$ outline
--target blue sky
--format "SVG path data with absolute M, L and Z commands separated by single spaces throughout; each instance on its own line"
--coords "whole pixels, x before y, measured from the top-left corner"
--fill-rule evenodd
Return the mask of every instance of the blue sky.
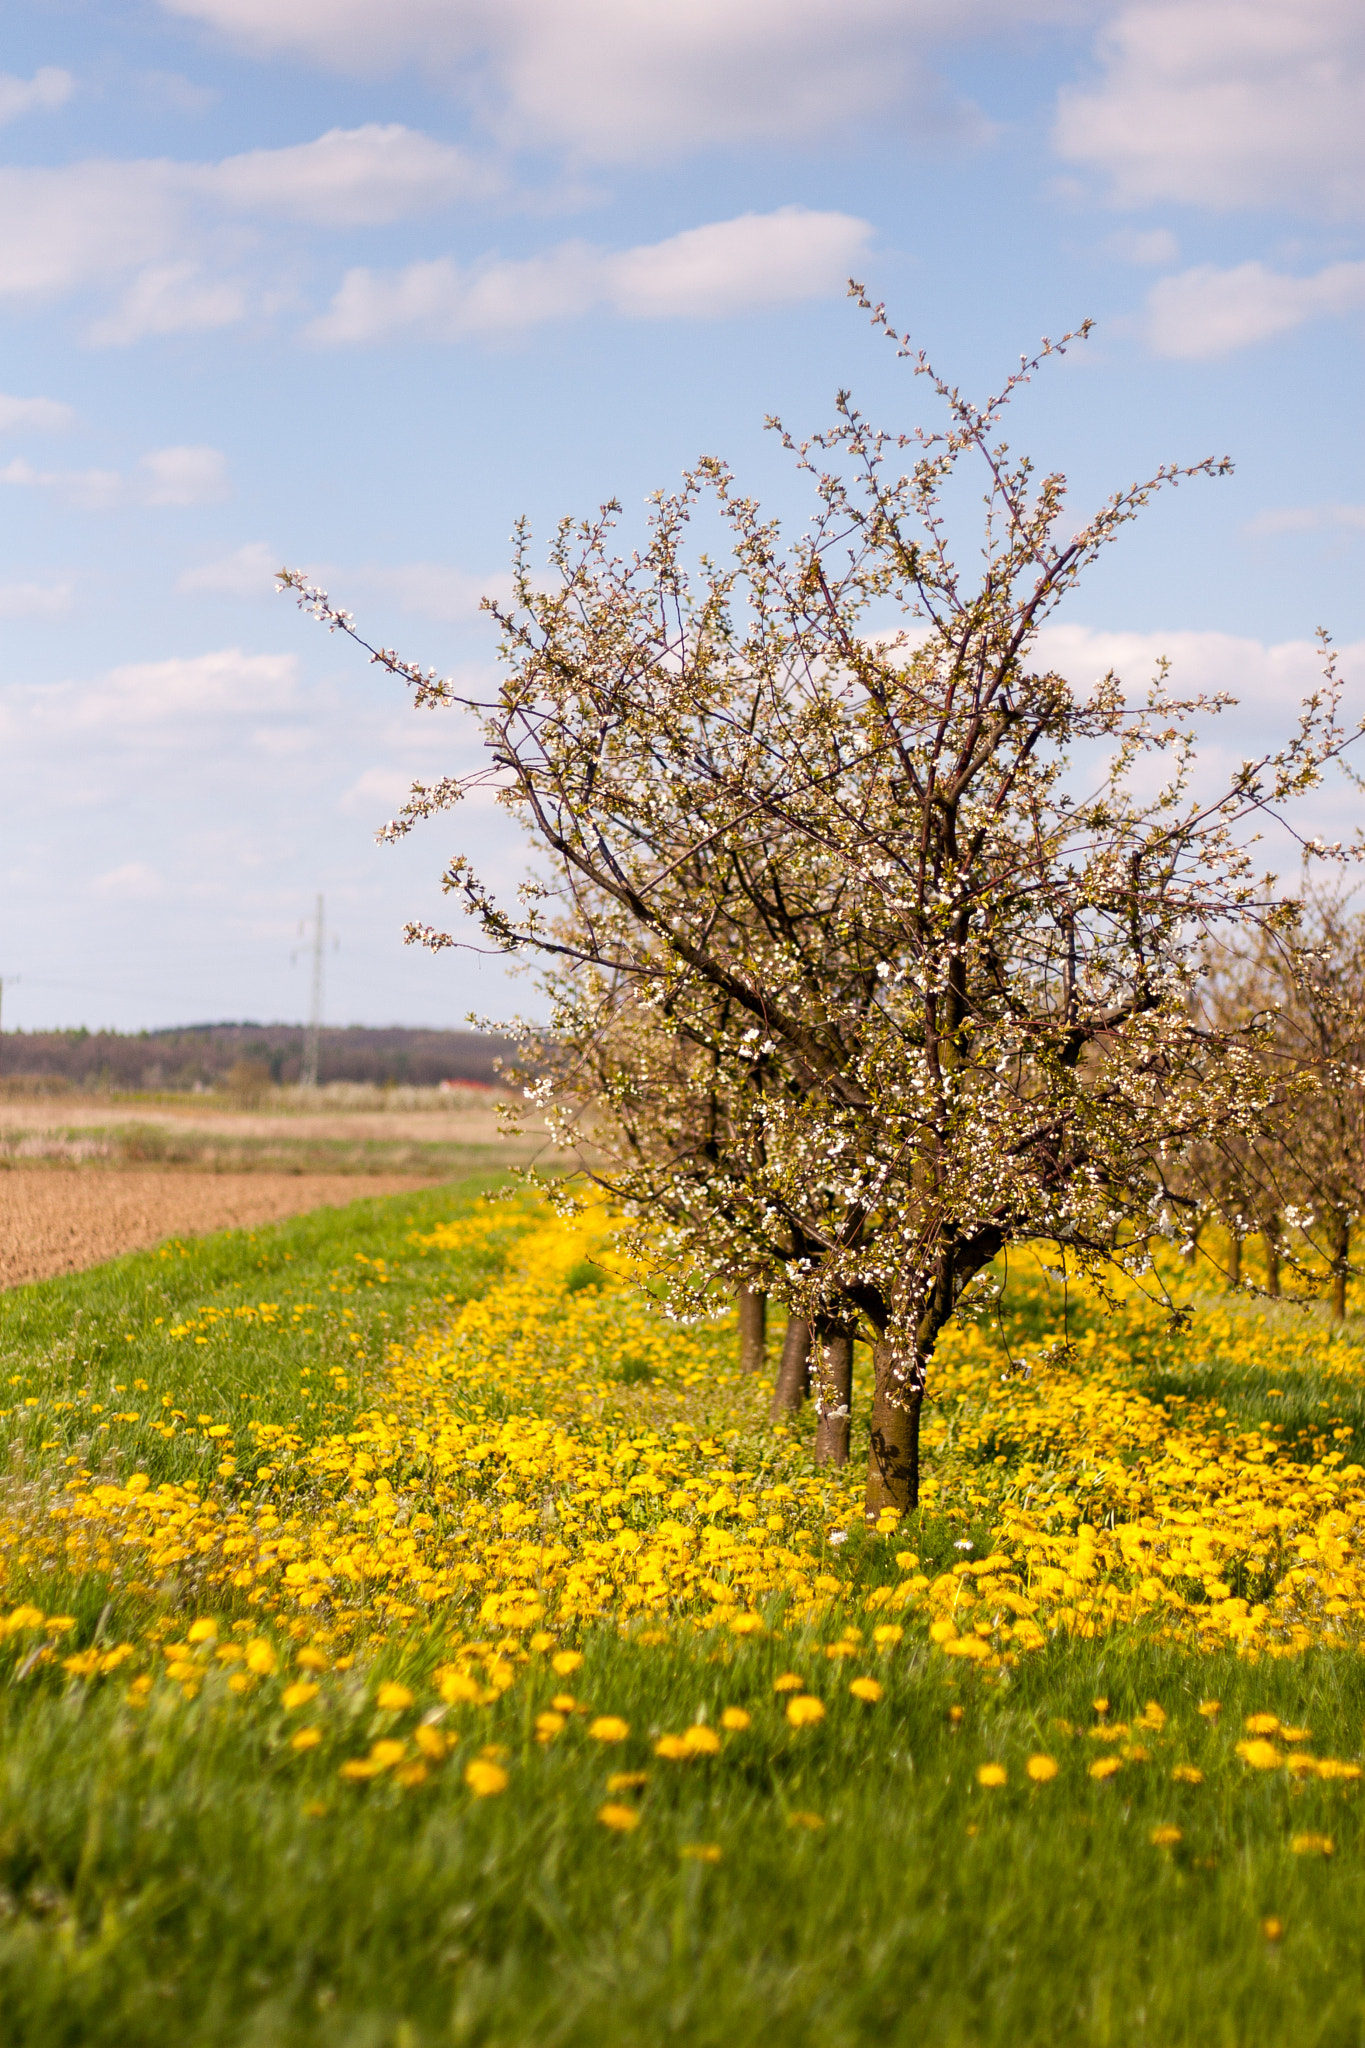
M 1042 336 L 1094 316 L 1096 335 L 1026 394 L 1012 438 L 1071 475 L 1079 507 L 1167 460 L 1231 453 L 1236 476 L 1164 499 L 1081 589 L 1046 651 L 1077 678 L 1171 654 L 1178 680 L 1240 694 L 1228 746 L 1281 724 L 1314 678 L 1313 629 L 1334 632 L 1357 715 L 1365 710 L 1361 346 L 1365 317 L 1365 9 L 1348 0 L 813 0 L 7 0 L 0 49 L 0 965 L 6 1027 L 301 1016 L 308 997 L 297 927 L 321 889 L 340 948 L 329 956 L 328 1021 L 453 1024 L 529 1001 L 493 961 L 403 948 L 403 922 L 440 919 L 439 871 L 456 849 L 510 882 L 523 855 L 501 813 L 471 808 L 391 849 L 373 843 L 412 776 L 469 764 L 476 740 L 455 714 L 414 714 L 395 685 L 272 593 L 279 561 L 312 571 L 373 635 L 466 679 L 489 673 L 494 649 L 475 602 L 505 574 L 510 528 L 622 498 L 628 522 L 701 451 L 727 455 L 749 488 L 797 523 L 807 503 L 763 416 L 814 430 L 844 383 L 887 425 L 923 418 L 927 400 L 842 295 L 855 272 L 955 382 L 982 393 Z M 1353 822 L 1335 785 L 1320 805 L 1327 825 Z

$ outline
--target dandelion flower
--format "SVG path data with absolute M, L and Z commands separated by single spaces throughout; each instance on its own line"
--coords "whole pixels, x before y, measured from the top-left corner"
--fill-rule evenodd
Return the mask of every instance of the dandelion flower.
M 418 1748 L 426 1758 L 437 1761 L 446 1755 L 449 1745 L 448 1740 L 439 1728 L 423 1725 L 414 1730 L 414 1739 Z
M 597 1818 L 600 1823 L 609 1829 L 620 1832 L 629 1832 L 639 1826 L 641 1816 L 638 1809 L 625 1803 L 607 1802 L 598 1809 Z
M 1283 1755 L 1272 1743 L 1263 1739 L 1238 1741 L 1234 1751 L 1251 1767 L 1260 1770 L 1276 1769 L 1283 1761 Z
M 1122 1766 L 1121 1759 L 1112 1755 L 1108 1755 L 1098 1759 L 1089 1766 L 1089 1775 L 1095 1780 L 1105 1780 L 1118 1773 Z
M 1244 1723 L 1245 1731 L 1250 1735 L 1269 1736 L 1280 1732 L 1281 1724 L 1278 1717 L 1271 1713 L 1263 1712 L 1247 1716 Z
M 288 1686 L 281 1695 L 281 1701 L 284 1708 L 290 1711 L 307 1704 L 318 1695 L 319 1687 L 314 1683 L 302 1681 Z
M 590 1722 L 587 1732 L 590 1737 L 604 1743 L 618 1743 L 628 1738 L 630 1731 L 629 1724 L 624 1720 L 615 1716 L 598 1716 Z
M 290 1739 L 290 1747 L 296 1751 L 302 1752 L 320 1745 L 323 1740 L 323 1730 L 316 1726 L 309 1726 L 298 1730 Z
M 387 1739 L 375 1742 L 371 1747 L 370 1760 L 380 1770 L 387 1769 L 402 1760 L 406 1753 L 407 1743 L 399 1740 Z
M 988 1762 L 979 1766 L 976 1773 L 976 1781 L 982 1786 L 989 1789 L 1003 1787 L 1007 1782 L 1007 1772 L 1004 1766 L 995 1762 Z
M 814 1725 L 825 1718 L 825 1708 L 823 1702 L 814 1696 L 806 1695 L 797 1695 L 789 1701 L 786 1710 L 788 1722 L 795 1727 Z
M 721 1714 L 721 1724 L 724 1729 L 734 1733 L 743 1732 L 751 1726 L 751 1715 L 742 1708 L 728 1707 Z
M 773 1690 L 778 1693 L 789 1692 L 798 1692 L 803 1689 L 805 1682 L 798 1674 L 787 1672 L 778 1676 L 773 1682 Z
M 387 1682 L 380 1685 L 377 1691 L 376 1700 L 378 1707 L 384 1710 L 399 1711 L 412 1707 L 414 1701 L 414 1695 L 408 1687 L 396 1682 Z
M 1292 1837 L 1290 1846 L 1294 1855 L 1318 1855 L 1329 1859 L 1334 1853 L 1334 1838 L 1314 1833 L 1300 1833 Z
M 266 1639 L 258 1638 L 249 1642 L 246 1649 L 245 1660 L 249 1670 L 259 1676 L 272 1676 L 278 1668 L 278 1658 L 274 1648 Z
M 904 1634 L 904 1628 L 897 1624 L 881 1624 L 873 1630 L 873 1643 L 880 1648 L 893 1647 L 902 1641 Z
M 723 1854 L 719 1845 L 695 1843 L 682 1846 L 679 1852 L 682 1858 L 705 1863 L 719 1863 Z
M 1199 1714 L 1207 1719 L 1215 1719 L 1221 1713 L 1221 1702 L 1214 1699 L 1209 1699 L 1201 1702 L 1198 1708 Z
M 1182 1763 L 1174 1768 L 1171 1775 L 1174 1781 L 1193 1785 L 1202 1784 L 1204 1775 L 1198 1767 Z
M 584 1661 L 583 1655 L 578 1651 L 566 1650 L 557 1653 L 551 1660 L 551 1667 L 558 1676 L 566 1677 L 580 1669 Z
M 682 1760 L 691 1754 L 684 1736 L 664 1733 L 656 1742 L 654 1753 L 661 1758 L 668 1760 Z
M 695 1724 L 684 1733 L 682 1739 L 688 1752 L 695 1755 L 712 1755 L 718 1753 L 721 1747 L 720 1737 L 714 1729 L 702 1724 Z
M 1277 1942 L 1282 1939 L 1284 1931 L 1283 1923 L 1278 1917 L 1268 1916 L 1261 1921 L 1261 1930 L 1263 1935 L 1268 1941 Z
M 788 1814 L 788 1827 L 796 1829 L 814 1831 L 821 1829 L 826 1825 L 822 1817 L 810 1812 L 794 1811 Z
M 554 1740 L 566 1725 L 566 1716 L 561 1713 L 552 1711 L 543 1711 L 535 1717 L 536 1739 L 543 1744 Z
M 870 1703 L 875 1703 L 883 1697 L 883 1687 L 875 1679 L 863 1676 L 850 1681 L 849 1693 L 857 1699 Z
M 640 1789 L 647 1784 L 649 1774 L 645 1771 L 632 1771 L 611 1774 L 606 1780 L 606 1791 L 613 1794 L 625 1791 Z
M 1172 1825 L 1159 1825 L 1151 1831 L 1149 1839 L 1154 1846 L 1169 1847 L 1178 1844 L 1183 1838 L 1181 1829 Z
M 1045 1783 L 1057 1778 L 1059 1766 L 1053 1757 L 1043 1754 L 1036 1754 L 1029 1757 L 1025 1767 L 1027 1776 L 1035 1783 Z
M 464 1774 L 465 1781 L 475 1796 L 482 1798 L 502 1793 L 509 1784 L 509 1774 L 503 1766 L 485 1759 L 479 1758 L 471 1761 L 466 1767 Z

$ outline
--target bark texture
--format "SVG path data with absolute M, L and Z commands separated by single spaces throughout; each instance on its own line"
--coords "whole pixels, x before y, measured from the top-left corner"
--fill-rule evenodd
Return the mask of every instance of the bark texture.
M 775 1422 L 799 1412 L 810 1390 L 811 1331 L 809 1323 L 793 1316 L 788 1323 L 770 1410 L 770 1419 Z
M 816 1464 L 840 1467 L 848 1462 L 851 1418 L 853 1340 L 850 1331 L 836 1324 L 817 1325 L 812 1349 L 811 1372 L 818 1412 L 814 1452 Z
M 883 1508 L 895 1508 L 903 1513 L 918 1506 L 919 1478 L 919 1432 L 923 1390 L 911 1387 L 908 1367 L 887 1343 L 874 1346 L 874 1390 L 865 1513 L 868 1523 L 874 1526 Z
M 767 1294 L 742 1287 L 738 1292 L 739 1352 L 740 1370 L 747 1374 L 763 1372 L 766 1366 L 766 1330 Z

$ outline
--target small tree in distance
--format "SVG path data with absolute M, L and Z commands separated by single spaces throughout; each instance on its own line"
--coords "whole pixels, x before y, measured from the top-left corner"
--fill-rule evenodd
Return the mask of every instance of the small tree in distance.
M 491 765 L 549 869 L 512 904 L 495 901 L 463 855 L 444 878 L 495 946 L 546 962 L 561 1055 L 541 1098 L 568 1119 L 581 1112 L 583 1060 L 596 1057 L 593 1122 L 605 1156 L 597 1175 L 637 1218 L 663 1221 L 674 1307 L 693 1308 L 716 1280 L 774 1295 L 826 1337 L 827 1360 L 865 1336 L 875 1359 L 866 1514 L 917 1503 L 919 1415 L 934 1345 L 976 1278 L 1009 1243 L 1044 1240 L 1102 1282 L 1115 1266 L 1150 1277 L 1153 1240 L 1180 1234 L 1169 1176 L 1187 1149 L 1229 1127 L 1252 1131 L 1273 1090 L 1258 1052 L 1264 1026 L 1213 1030 L 1198 1012 L 1201 950 L 1218 930 L 1288 930 L 1289 913 L 1247 849 L 1255 821 L 1304 794 L 1361 728 L 1341 726 L 1334 667 L 1281 748 L 1243 764 L 1221 792 L 1193 791 L 1194 719 L 1222 701 L 1172 698 L 1163 669 L 1137 702 L 1111 673 L 1083 690 L 1029 659 L 1036 636 L 1091 562 L 1160 488 L 1227 470 L 1225 461 L 1163 467 L 1067 534 L 1064 479 L 1011 454 L 1000 432 L 1005 406 L 1042 361 L 1079 337 L 1044 344 L 984 406 L 966 400 L 870 306 L 867 310 L 947 413 L 940 431 L 881 433 L 840 393 L 834 429 L 791 450 L 816 492 L 811 527 L 790 545 L 713 459 L 658 499 L 640 552 L 614 553 L 615 507 L 557 530 L 548 589 L 533 578 L 525 532 L 519 535 L 515 603 L 497 607 L 507 677 L 482 714 Z M 982 464 L 986 513 L 979 565 L 960 570 L 949 545 L 945 498 L 964 459 Z M 417 787 L 387 837 L 459 801 L 465 781 Z M 429 703 L 470 700 L 386 649 L 367 650 Z M 283 575 L 302 605 L 359 640 L 353 620 L 297 575 Z M 687 549 L 702 508 L 725 534 L 726 559 Z M 409 936 L 439 949 L 451 935 L 413 926 Z M 1163 786 L 1148 788 L 1153 758 L 1169 764 Z

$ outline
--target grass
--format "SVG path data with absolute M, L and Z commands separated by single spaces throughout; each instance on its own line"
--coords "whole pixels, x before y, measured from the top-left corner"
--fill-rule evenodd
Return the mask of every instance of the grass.
M 301 1674 L 288 1653 L 247 1692 L 232 1692 L 231 1664 L 133 1699 L 118 1679 L 87 1686 L 44 1666 L 0 1688 L 0 2037 L 17 2048 L 315 2048 L 614 2048 L 933 2043 L 935 2048 L 1178 2048 L 1282 2042 L 1329 2048 L 1363 2039 L 1361 1781 L 1256 1770 L 1235 1753 L 1247 1715 L 1275 1714 L 1321 1756 L 1357 1757 L 1365 1724 L 1365 1659 L 1344 1649 L 1270 1660 L 1183 1653 L 1138 1627 L 1094 1640 L 1060 1637 L 1010 1670 L 951 1665 L 923 1644 L 879 1649 L 855 1593 L 886 1576 L 888 1545 L 854 1536 L 843 1551 L 844 1605 L 778 1636 L 597 1625 L 582 1635 L 579 1668 L 556 1671 L 549 1637 L 502 1646 L 517 1679 L 479 1703 L 440 1699 L 436 1633 L 383 1642 L 317 1676 L 317 1695 L 291 1705 Z M 94 1471 L 207 1481 L 210 1450 L 160 1418 L 241 1404 L 298 1430 L 346 1429 L 388 1345 L 492 1284 L 516 1230 L 512 1221 L 436 1257 L 413 1242 L 440 1221 L 480 1214 L 481 1186 L 469 1183 L 164 1249 L 0 1297 L 0 1360 L 16 1406 L 29 1384 L 137 1398 L 149 1421 L 103 1440 L 88 1399 L 35 1441 L 12 1411 L 11 1486 L 49 1485 L 70 1457 Z M 1135 1340 L 1134 1374 L 1161 1399 L 1208 1399 L 1261 1421 L 1280 1407 L 1236 1346 L 1206 1357 L 1195 1338 Z M 338 1761 L 422 1728 L 445 1753 L 420 1775 L 345 1781 Z M 898 1531 L 930 1568 L 991 1533 L 956 1508 Z M 1310 1436 L 1358 1385 L 1342 1365 L 1288 1391 Z M 750 1716 L 714 1756 L 658 1757 L 659 1735 L 720 1726 L 726 1709 Z M 1015 1350 L 1051 1328 L 1036 1288 L 1020 1281 L 1004 1311 Z M 791 1672 L 825 1713 L 795 1727 L 773 1682 Z M 474 1797 L 464 1772 L 490 1750 L 509 1778 L 504 1791 Z M 221 1315 L 211 1346 L 167 1334 L 209 1309 Z M 401 1677 L 414 1701 L 380 1706 L 379 1684 Z M 619 1833 L 597 1817 L 606 1803 L 640 1818 Z M 619 1741 L 593 1737 L 597 1715 L 626 1724 Z M 575 1266 L 564 1281 L 571 1299 L 598 1284 Z M 881 1698 L 854 1698 L 852 1678 L 875 1677 Z M 1057 1763 L 1049 1783 L 1027 1776 L 1037 1756 Z M 326 1731 L 313 1747 L 294 1746 L 302 1726 Z M 1100 1780 L 1090 1766 L 1110 1755 L 1122 1768 Z M 655 1398 L 643 1373 L 630 1399 Z

